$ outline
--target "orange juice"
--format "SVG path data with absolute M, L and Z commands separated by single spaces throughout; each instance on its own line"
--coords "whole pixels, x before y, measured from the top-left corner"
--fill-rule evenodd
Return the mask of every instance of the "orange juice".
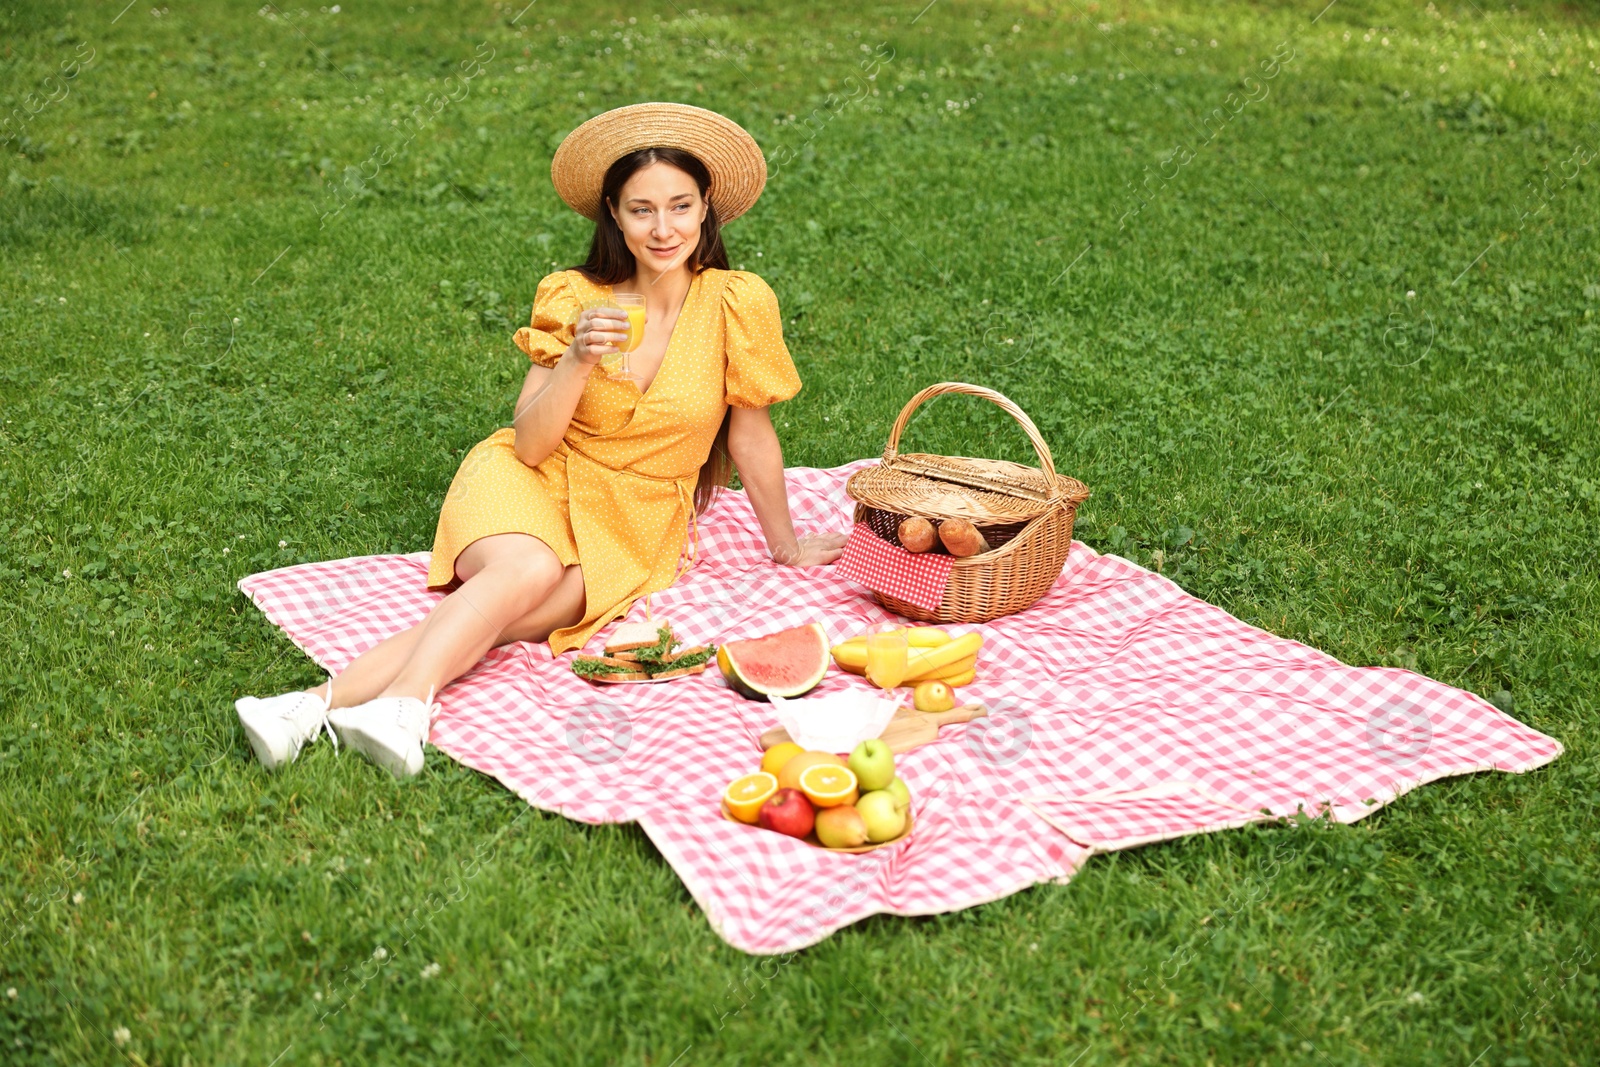
M 908 639 L 904 629 L 895 628 L 886 630 L 875 630 L 866 636 L 867 650 L 866 676 L 874 685 L 884 689 L 893 688 L 901 684 L 908 672 Z
M 630 352 L 638 348 L 642 342 L 645 326 L 645 306 L 640 305 L 625 305 L 620 309 L 627 313 L 629 328 L 629 339 L 619 346 L 619 351 Z

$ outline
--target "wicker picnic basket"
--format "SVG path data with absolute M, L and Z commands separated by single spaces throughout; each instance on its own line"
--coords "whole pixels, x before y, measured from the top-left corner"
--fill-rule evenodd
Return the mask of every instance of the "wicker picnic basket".
M 846 492 L 856 502 L 853 518 L 896 546 L 898 526 L 903 517 L 917 516 L 936 521 L 957 517 L 966 518 L 983 533 L 992 550 L 954 560 L 941 605 L 932 611 L 873 589 L 873 597 L 885 608 L 914 620 L 974 624 L 1021 611 L 1038 601 L 1057 580 L 1070 550 L 1076 509 L 1091 493 L 1079 480 L 1057 475 L 1050 451 L 1030 418 L 1010 400 L 992 389 L 947 381 L 924 388 L 907 403 L 893 424 L 881 463 L 854 473 L 847 481 Z M 926 400 L 948 393 L 986 398 L 1011 415 L 1028 435 L 1042 468 L 999 460 L 898 452 L 900 437 L 913 412 Z

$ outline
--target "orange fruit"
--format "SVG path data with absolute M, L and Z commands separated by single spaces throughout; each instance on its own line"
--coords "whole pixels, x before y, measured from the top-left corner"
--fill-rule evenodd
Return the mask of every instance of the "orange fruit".
M 757 772 L 741 777 L 730 783 L 722 797 L 731 814 L 740 821 L 749 824 L 756 824 L 761 806 L 778 791 L 778 782 L 774 775 L 764 772 Z
M 936 680 L 927 680 L 916 684 L 913 691 L 913 703 L 915 710 L 923 712 L 940 712 L 949 710 L 955 706 L 954 695 L 951 686 L 944 681 Z
M 846 767 L 839 767 L 827 764 L 818 764 L 805 769 L 799 777 L 801 791 L 817 808 L 828 808 L 854 803 L 858 796 L 858 784 L 855 774 Z
M 789 760 L 805 751 L 803 747 L 791 741 L 786 741 L 778 744 L 767 750 L 763 756 L 760 770 L 773 775 L 777 775 Z
M 821 764 L 826 764 L 841 767 L 847 767 L 846 760 L 834 754 L 815 751 L 805 751 L 788 759 L 777 774 L 780 788 L 800 788 L 799 780 L 802 773 L 808 768 Z

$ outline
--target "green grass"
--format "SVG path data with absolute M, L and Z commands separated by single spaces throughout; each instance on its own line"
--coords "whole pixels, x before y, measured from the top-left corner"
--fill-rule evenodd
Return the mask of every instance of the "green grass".
M 19 3 L 0 11 L 6 155 L 0 166 L 0 516 L 6 662 L 0 673 L 0 1060 L 9 1063 L 580 1063 L 1579 1064 L 1600 1045 L 1596 1014 L 1597 598 L 1597 230 L 1597 33 L 1578 5 L 1380 4 L 1220 4 L 850 4 L 835 10 L 534 5 L 367 4 L 334 13 L 233 5 Z M 790 465 L 831 465 L 880 452 L 891 420 L 916 386 L 949 378 L 999 388 L 1035 418 L 1061 466 L 1093 487 L 1078 535 L 1154 567 L 1242 618 L 1359 664 L 1399 664 L 1488 696 L 1568 747 L 1557 763 L 1525 776 L 1487 774 L 1428 785 L 1355 826 L 1258 827 L 1092 859 L 1074 880 L 945 917 L 863 921 L 780 965 L 729 950 L 636 827 L 589 827 L 536 811 L 437 754 L 410 785 L 320 745 L 275 779 L 250 760 L 230 700 L 311 683 L 318 674 L 233 588 L 243 574 L 298 561 L 428 548 L 442 495 L 464 450 L 505 422 L 526 364 L 509 343 L 541 275 L 582 255 L 588 226 L 553 196 L 548 157 L 563 132 L 599 109 L 659 97 L 721 109 L 785 156 L 758 209 L 727 232 L 734 264 L 761 272 L 779 293 L 805 389 L 775 414 Z M 906 442 L 920 450 L 1028 459 L 1026 441 L 997 409 L 947 398 L 916 417 Z M 879 95 L 829 107 L 880 41 Z M 396 119 L 452 89 L 459 97 L 412 136 Z M 1295 56 L 1266 81 L 1259 65 L 1286 41 Z M 479 57 L 466 91 L 441 79 Z

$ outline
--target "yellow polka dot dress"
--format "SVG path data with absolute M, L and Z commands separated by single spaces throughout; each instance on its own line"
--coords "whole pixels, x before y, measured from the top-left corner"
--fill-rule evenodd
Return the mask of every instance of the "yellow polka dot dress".
M 475 446 L 462 461 L 441 509 L 427 582 L 430 590 L 447 591 L 456 585 L 454 562 L 464 549 L 481 537 L 510 532 L 530 533 L 551 547 L 563 565 L 581 564 L 587 601 L 584 618 L 575 626 L 557 629 L 548 638 L 552 655 L 583 646 L 598 629 L 627 613 L 636 598 L 671 586 L 688 549 L 694 490 L 728 406 L 759 408 L 793 397 L 802 385 L 782 336 L 781 318 L 775 294 L 761 278 L 749 272 L 706 269 L 693 279 L 657 373 L 642 395 L 637 382 L 609 379 L 601 369 L 590 375 L 562 441 L 537 467 L 525 466 L 514 452 L 515 429 L 503 428 Z M 583 301 L 610 296 L 611 287 L 590 282 L 576 270 L 546 276 L 537 288 L 530 327 L 519 328 L 513 340 L 534 362 L 553 368 L 569 346 Z

